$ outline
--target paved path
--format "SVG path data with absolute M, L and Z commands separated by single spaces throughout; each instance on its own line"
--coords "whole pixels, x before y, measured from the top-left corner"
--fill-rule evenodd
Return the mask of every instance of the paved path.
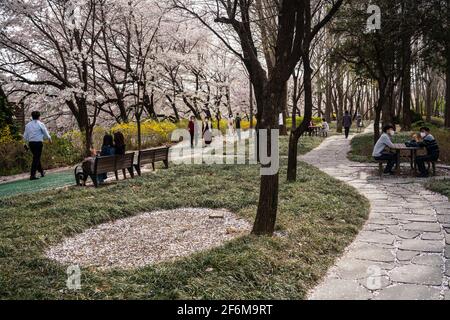
M 320 146 L 300 159 L 317 167 L 328 174 L 353 186 L 371 202 L 371 210 L 369 219 L 355 240 L 346 250 L 343 256 L 329 271 L 322 283 L 309 293 L 309 299 L 381 299 L 385 300 L 398 299 L 450 299 L 450 204 L 447 198 L 427 190 L 416 179 L 388 177 L 381 180 L 377 177 L 374 169 L 362 164 L 350 162 L 347 158 L 347 154 L 350 149 L 349 141 L 342 136 L 334 136 L 325 140 Z

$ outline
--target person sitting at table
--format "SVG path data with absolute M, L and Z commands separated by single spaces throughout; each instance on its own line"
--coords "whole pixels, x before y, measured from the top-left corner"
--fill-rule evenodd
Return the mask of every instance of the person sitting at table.
M 386 152 L 385 149 L 388 148 L 393 148 L 394 146 L 393 142 L 391 141 L 391 137 L 395 134 L 395 130 L 394 126 L 390 125 L 386 125 L 383 129 L 383 133 L 378 140 L 374 147 L 373 152 L 373 156 L 375 160 L 380 161 L 387 161 L 387 165 L 384 171 L 385 175 L 386 174 L 394 175 L 395 174 L 392 170 L 396 162 L 396 154 L 391 152 Z
M 314 132 L 314 124 L 312 120 L 309 122 L 308 129 L 309 136 L 312 136 Z
M 439 147 L 435 138 L 431 135 L 429 127 L 422 127 L 420 130 L 420 135 L 423 141 L 418 142 L 419 147 L 422 147 L 426 148 L 427 154 L 423 156 L 416 156 L 416 164 L 421 174 L 417 177 L 424 178 L 429 177 L 429 173 L 425 166 L 425 162 L 436 162 L 439 158 Z
M 323 136 L 328 137 L 328 132 L 330 131 L 330 127 L 328 123 L 324 117 L 322 120 L 323 121 L 322 124 L 322 129 L 321 129 Z

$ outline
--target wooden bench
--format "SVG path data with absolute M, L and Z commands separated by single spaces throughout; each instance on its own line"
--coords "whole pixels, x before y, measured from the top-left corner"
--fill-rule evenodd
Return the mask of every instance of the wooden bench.
M 93 182 L 95 187 L 98 187 L 98 183 L 97 176 L 103 174 L 114 172 L 117 180 L 119 180 L 118 173 L 119 170 L 128 170 L 132 178 L 134 178 L 133 164 L 134 160 L 134 152 L 123 155 L 103 156 L 96 157 L 95 159 L 93 172 L 89 176 Z M 125 179 L 127 177 L 124 175 Z
M 389 162 L 386 160 L 375 160 L 378 164 L 379 175 L 382 179 L 384 171 L 383 168 L 383 164 Z
M 152 164 L 153 171 L 155 168 L 155 163 L 161 160 L 164 164 L 166 169 L 168 168 L 169 147 L 165 146 L 166 147 L 161 147 L 144 150 L 139 151 L 138 156 L 137 164 L 134 165 L 135 168 L 139 176 L 141 175 L 141 167 L 146 164 Z

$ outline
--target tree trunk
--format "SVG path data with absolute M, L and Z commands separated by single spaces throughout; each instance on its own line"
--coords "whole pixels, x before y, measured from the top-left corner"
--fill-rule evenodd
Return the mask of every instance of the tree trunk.
M 403 47 L 404 53 L 403 57 L 404 61 L 404 70 L 402 82 L 403 110 L 403 115 L 402 120 L 403 126 L 403 131 L 411 131 L 411 49 L 410 40 L 409 36 L 405 36 L 403 40 L 404 44 L 403 43 L 404 49 Z
M 259 200 L 256 218 L 253 227 L 252 233 L 256 235 L 272 235 L 275 229 L 275 224 L 277 212 L 279 183 L 279 173 L 272 175 L 261 175 L 260 184 Z M 270 152 L 271 148 L 271 129 L 278 129 L 278 113 L 280 104 L 282 100 L 282 87 L 278 86 L 279 81 L 274 80 L 266 84 L 262 99 L 256 99 L 259 104 L 263 106 L 257 108 L 263 112 L 258 111 L 260 121 L 258 121 L 258 129 L 265 129 L 268 131 L 267 136 L 267 151 Z M 261 143 L 259 138 L 257 144 Z M 261 94 L 258 89 L 257 93 Z
M 280 126 L 280 135 L 283 136 L 287 136 L 287 125 L 286 127 L 287 111 L 288 87 L 288 83 L 286 82 L 282 90 L 282 100 L 280 106 L 283 119 L 283 124 L 284 125 Z
M 446 73 L 446 80 L 445 99 L 445 126 L 446 128 L 450 128 L 450 45 L 447 49 Z
M 256 218 L 254 224 L 253 228 L 252 233 L 256 235 L 267 235 L 271 236 L 275 230 L 275 226 L 277 211 L 278 200 L 279 178 L 278 172 L 276 175 L 262 175 L 260 181 L 260 187 L 259 200 Z
M 427 122 L 431 122 L 432 112 L 432 81 L 430 77 L 430 82 L 429 80 L 426 84 L 426 100 L 425 98 L 426 120 Z
M 296 181 L 297 173 L 297 155 L 298 141 L 300 137 L 306 130 L 312 118 L 313 99 L 312 96 L 312 71 L 310 61 L 309 52 L 305 52 L 303 55 L 304 77 L 304 118 L 302 123 L 296 130 L 291 132 L 289 143 L 288 159 L 287 180 L 291 182 Z
M 344 99 L 342 70 L 341 65 L 343 63 L 339 63 L 337 68 L 336 69 L 336 75 L 337 99 L 338 99 L 337 104 L 337 116 L 336 114 L 337 122 L 337 132 L 342 134 L 343 130 L 343 122 L 342 124 L 343 119 Z

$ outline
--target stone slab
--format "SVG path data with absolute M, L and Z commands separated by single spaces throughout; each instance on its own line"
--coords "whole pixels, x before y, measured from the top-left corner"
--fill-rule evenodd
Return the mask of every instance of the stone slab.
M 430 223 L 418 222 L 414 222 L 412 223 L 406 224 L 404 227 L 405 230 L 410 231 L 429 232 L 441 232 L 441 226 L 437 223 Z
M 402 250 L 415 251 L 427 252 L 434 253 L 441 253 L 444 248 L 443 242 L 441 241 L 422 240 L 416 239 L 409 239 L 407 240 L 403 240 L 399 248 Z
M 413 285 L 409 284 L 401 284 L 394 286 L 381 290 L 379 294 L 373 300 L 440 300 L 440 290 L 435 288 L 431 288 L 426 286 Z
M 368 290 L 362 287 L 357 281 L 337 279 L 331 279 L 326 281 L 317 287 L 310 297 L 311 300 L 366 300 L 372 298 L 372 293 Z
M 412 259 L 412 263 L 415 264 L 419 265 L 438 266 L 442 266 L 443 264 L 443 260 L 441 255 L 437 255 L 425 254 L 426 255 L 417 256 Z
M 423 285 L 427 285 L 440 286 L 442 283 L 442 273 L 440 267 L 433 266 L 411 265 L 407 265 L 399 267 L 392 270 L 389 275 L 391 280 L 394 282 Z

